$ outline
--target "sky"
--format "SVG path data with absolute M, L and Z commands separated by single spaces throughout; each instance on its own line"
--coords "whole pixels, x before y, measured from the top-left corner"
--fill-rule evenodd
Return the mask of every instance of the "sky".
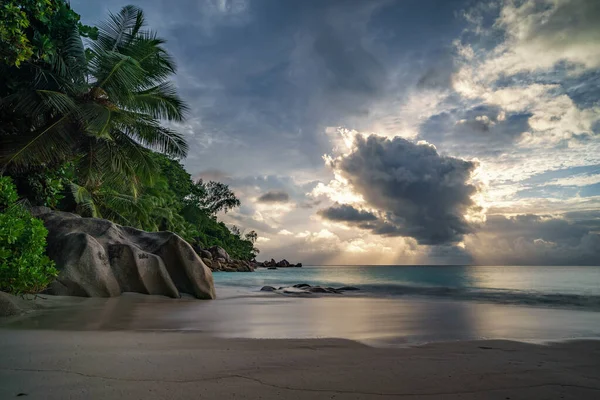
M 143 8 L 150 27 L 167 40 L 166 46 L 179 65 L 174 81 L 191 110 L 185 122 L 172 125 L 187 137 L 191 150 L 183 163 L 193 177 L 228 183 L 242 202 L 241 208 L 219 216 L 228 224 L 258 232 L 259 259 L 283 259 L 306 264 L 371 264 L 600 265 L 600 19 L 600 1 L 594 0 L 338 0 L 103 0 L 72 0 L 72 7 L 91 25 L 130 2 Z

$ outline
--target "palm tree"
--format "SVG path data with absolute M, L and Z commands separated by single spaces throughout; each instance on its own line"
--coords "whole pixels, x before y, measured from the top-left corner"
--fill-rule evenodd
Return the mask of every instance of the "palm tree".
M 146 29 L 142 9 L 127 5 L 117 15 L 110 14 L 108 20 L 100 24 L 98 38 L 85 50 L 78 32 L 74 32 L 65 46 L 49 62 L 26 65 L 20 73 L 25 74 L 22 87 L 0 100 L 0 116 L 8 116 L 0 126 L 0 138 L 2 171 L 12 168 L 20 169 L 70 160 L 76 161 L 78 191 L 84 188 L 91 194 L 101 187 L 107 187 L 136 197 L 141 184 L 151 182 L 157 171 L 149 150 L 156 150 L 175 157 L 185 157 L 187 146 L 182 136 L 160 124 L 161 120 L 182 121 L 187 108 L 168 79 L 175 71 L 175 64 L 163 47 L 165 42 L 153 32 Z

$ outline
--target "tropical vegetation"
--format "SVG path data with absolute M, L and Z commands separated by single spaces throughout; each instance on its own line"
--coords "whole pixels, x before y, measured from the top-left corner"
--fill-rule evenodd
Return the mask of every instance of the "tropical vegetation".
M 45 254 L 46 238 L 48 233 L 41 220 L 33 217 L 25 207 L 17 202 L 18 196 L 15 187 L 10 177 L 2 176 L 0 180 L 0 291 L 10 292 L 18 294 L 37 293 L 46 287 L 57 274 L 54 264 Z
M 188 107 L 178 94 L 172 78 L 176 71 L 175 62 L 166 50 L 164 40 L 146 26 L 143 10 L 128 5 L 93 28 L 82 24 L 66 0 L 6 0 L 0 8 L 0 163 L 2 176 L 11 176 L 20 196 L 29 204 L 78 213 L 83 216 L 105 218 L 117 223 L 151 231 L 168 230 L 178 233 L 196 247 L 223 246 L 232 256 L 242 259 L 253 259 L 258 251 L 254 247 L 255 231 L 243 236 L 238 228 L 229 229 L 215 217 L 241 204 L 227 185 L 217 182 L 193 181 L 180 162 L 187 154 L 188 148 L 185 138 L 171 127 L 184 120 Z

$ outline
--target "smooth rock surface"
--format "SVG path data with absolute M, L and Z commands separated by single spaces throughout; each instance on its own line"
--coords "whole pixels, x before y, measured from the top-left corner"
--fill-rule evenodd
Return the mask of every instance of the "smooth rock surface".
M 223 261 L 230 262 L 231 258 L 227 252 L 222 248 L 218 246 L 214 246 L 207 249 L 212 255 L 212 259 L 217 259 L 221 258 L 225 260 Z
M 47 253 L 56 263 L 60 273 L 57 279 L 49 285 L 47 293 L 58 295 L 93 297 L 110 297 L 117 296 L 124 292 L 134 292 L 167 296 L 177 298 L 183 293 L 189 294 L 201 299 L 214 299 L 216 295 L 211 271 L 202 261 L 189 244 L 172 232 L 148 232 L 118 225 L 106 220 L 93 218 L 82 218 L 78 215 L 62 212 L 38 212 L 36 216 L 42 219 L 49 232 Z

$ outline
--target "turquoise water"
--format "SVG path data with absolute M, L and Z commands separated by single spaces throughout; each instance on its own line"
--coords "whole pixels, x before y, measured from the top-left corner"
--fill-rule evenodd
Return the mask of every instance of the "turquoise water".
M 285 287 L 300 283 L 333 287 L 346 286 L 356 286 L 361 290 L 357 292 L 347 292 L 344 296 L 392 297 L 403 296 L 414 296 L 490 302 L 496 303 L 534 305 L 595 310 L 600 310 L 600 267 L 561 266 L 316 266 L 310 267 L 270 270 L 260 269 L 253 273 L 214 273 L 215 282 L 219 285 L 257 292 L 263 286 Z
M 269 338 L 344 338 L 375 346 L 400 346 L 442 341 L 490 339 L 504 339 L 541 342 L 569 339 L 600 338 L 600 267 L 542 267 L 402 266 L 328 266 L 271 270 L 261 269 L 252 273 L 215 273 L 217 301 L 198 301 L 190 297 L 179 299 L 132 294 L 111 298 L 79 298 L 73 297 L 38 300 L 53 303 L 40 312 L 0 321 L 0 328 L 18 329 L 196 331 L 220 337 Z M 337 287 L 351 285 L 361 289 L 340 294 L 285 295 L 283 290 L 276 292 L 261 292 L 260 288 L 266 284 L 278 288 L 299 283 Z

